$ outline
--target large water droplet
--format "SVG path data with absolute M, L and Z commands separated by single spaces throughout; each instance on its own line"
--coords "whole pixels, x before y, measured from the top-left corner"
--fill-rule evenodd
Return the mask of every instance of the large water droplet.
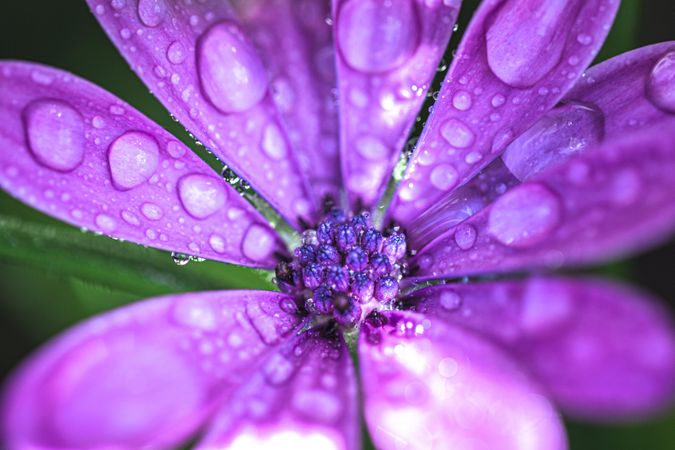
M 441 134 L 447 141 L 451 145 L 458 148 L 465 148 L 471 145 L 474 140 L 474 134 L 465 124 L 457 119 L 451 118 L 444 122 L 441 128 Z
M 538 243 L 544 240 L 555 230 L 561 219 L 562 207 L 558 198 L 548 187 L 538 183 L 528 183 L 516 187 L 499 198 L 494 204 L 489 214 L 488 225 L 488 232 L 503 244 L 515 247 L 527 247 Z
M 475 227 L 470 224 L 465 223 L 460 225 L 459 225 L 455 231 L 454 236 L 455 241 L 458 247 L 463 250 L 467 250 L 473 247 L 476 241 L 477 233 Z
M 508 168 L 519 180 L 524 181 L 534 176 L 543 170 L 568 160 L 573 156 L 582 152 L 590 146 L 596 145 L 603 139 L 604 131 L 604 116 L 600 110 L 589 105 L 579 104 L 568 104 L 550 112 L 517 138 L 507 147 L 502 156 L 503 161 Z
M 338 13 L 337 30 L 337 37 L 339 48 L 347 63 L 356 70 L 370 73 L 385 72 L 393 69 L 399 66 L 409 59 L 419 44 L 419 26 L 416 8 L 414 2 L 410 0 L 390 1 L 384 2 L 376 0 L 350 0 L 344 4 Z
M 184 266 L 188 264 L 191 260 L 190 256 L 186 254 L 177 252 L 172 252 L 171 255 L 173 261 L 176 265 L 180 266 Z
M 113 182 L 116 188 L 123 190 L 131 189 L 147 181 L 156 171 L 159 161 L 159 147 L 154 137 L 146 133 L 138 131 L 125 132 L 110 144 L 108 154 L 109 165 Z
M 560 59 L 567 40 L 566 35 L 570 30 L 569 24 L 574 22 L 570 16 L 579 9 L 571 3 L 578 3 L 578 1 L 560 0 L 541 0 L 537 2 L 523 2 L 515 1 L 505 2 L 487 31 L 486 35 L 488 64 L 493 73 L 506 84 L 519 88 L 530 87 L 539 81 L 554 68 Z
M 449 190 L 458 184 L 459 177 L 458 172 L 452 165 L 446 164 L 440 164 L 431 171 L 430 178 L 431 184 L 436 188 L 443 191 Z
M 452 99 L 452 103 L 454 107 L 458 110 L 462 111 L 466 111 L 470 109 L 472 105 L 472 98 L 470 94 L 465 91 L 461 90 L 456 92 Z
M 671 51 L 658 61 L 654 67 L 650 75 L 648 86 L 649 97 L 656 106 L 670 113 L 675 113 L 675 51 Z
M 275 239 L 274 237 L 267 228 L 261 225 L 252 225 L 247 231 L 243 239 L 242 246 L 242 253 L 248 258 L 254 261 L 262 261 L 267 259 L 271 255 L 275 248 Z
M 275 123 L 271 123 L 266 125 L 263 131 L 262 141 L 261 145 L 265 153 L 271 158 L 277 160 L 281 160 L 285 158 L 287 151 L 287 146 L 283 135 L 279 127 Z
M 156 27 L 163 21 L 167 13 L 167 6 L 164 0 L 139 0 L 138 7 L 138 14 L 143 24 L 149 27 Z
M 48 168 L 63 172 L 68 172 L 73 170 L 81 164 L 84 158 L 84 147 L 85 143 L 83 118 L 76 110 L 67 103 L 60 100 L 48 99 L 34 100 L 23 110 L 23 117 L 29 148 L 36 161 Z
M 241 112 L 247 110 L 262 100 L 267 90 L 267 76 L 263 65 L 254 47 L 236 24 L 229 22 L 220 22 L 210 28 L 199 40 L 197 52 L 199 77 L 202 89 L 212 104 L 224 113 Z
M 385 143 L 383 143 L 378 137 L 367 135 L 358 138 L 355 143 L 356 149 L 361 156 L 369 160 L 376 161 L 381 161 L 389 156 L 389 150 Z
M 182 204 L 189 214 L 198 219 L 204 219 L 210 216 L 219 210 L 225 205 L 227 198 L 227 194 L 221 180 L 215 177 L 199 174 L 190 174 L 181 178 L 178 183 L 178 193 Z

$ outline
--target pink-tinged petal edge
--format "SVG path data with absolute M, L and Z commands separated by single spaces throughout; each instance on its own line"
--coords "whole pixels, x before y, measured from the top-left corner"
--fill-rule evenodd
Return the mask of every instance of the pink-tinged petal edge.
M 143 301 L 90 319 L 55 339 L 26 362 L 11 378 L 4 392 L 2 412 L 4 441 L 11 449 L 98 448 L 134 449 L 141 448 L 173 448 L 194 433 L 225 397 L 244 382 L 299 324 L 297 316 L 286 312 L 285 303 L 292 301 L 287 295 L 270 292 L 242 291 L 223 291 L 162 297 Z
M 418 313 L 431 315 L 445 322 L 460 325 L 489 337 L 505 348 L 535 377 L 564 412 L 575 416 L 602 421 L 638 418 L 664 410 L 675 402 L 675 326 L 667 311 L 651 296 L 624 285 L 596 279 L 533 278 L 523 281 L 485 282 L 432 287 L 418 291 L 408 301 Z
M 675 122 L 671 122 L 608 141 L 557 166 L 542 172 L 532 179 L 509 190 L 491 205 L 421 249 L 412 262 L 418 267 L 414 277 L 427 278 L 536 269 L 544 270 L 595 263 L 624 256 L 651 246 L 670 235 L 675 228 L 675 204 L 672 193 L 675 189 L 675 139 Z
M 440 1 L 397 0 L 385 2 L 381 0 L 333 0 L 334 29 L 337 63 L 340 127 L 340 153 L 344 185 L 352 205 L 371 207 L 382 194 L 435 74 L 439 62 L 445 50 L 462 0 Z
M 190 2 L 168 2 L 152 0 L 128 0 L 124 2 L 112 2 L 101 0 L 86 0 L 96 18 L 132 68 L 170 112 L 205 145 L 241 176 L 284 217 L 293 225 L 297 226 L 301 218 L 311 221 L 315 208 L 314 201 L 302 173 L 299 169 L 273 100 L 266 67 L 254 45 L 246 35 L 233 9 L 226 0 L 209 0 Z
M 335 200 L 339 199 L 340 176 L 338 146 L 337 106 L 333 92 L 336 84 L 335 61 L 331 27 L 328 23 L 331 0 L 298 1 L 294 0 L 232 0 L 233 5 L 250 37 L 259 50 L 268 70 L 273 99 L 284 120 L 288 135 L 301 169 L 309 181 L 318 201 L 328 196 Z
M 9 193 L 31 206 L 71 224 L 118 238 L 157 248 L 250 266 L 273 267 L 275 262 L 274 252 L 283 250 L 283 244 L 262 216 L 203 162 L 181 143 L 140 113 L 111 94 L 69 73 L 32 63 L 16 62 L 0 62 L 0 139 L 1 153 L 0 186 Z
M 206 436 L 198 443 L 196 449 L 265 450 L 293 449 L 298 450 L 358 450 L 360 446 L 359 416 L 356 395 L 356 379 L 348 349 L 341 337 L 322 329 L 314 329 L 291 337 L 233 397 L 228 400 L 206 432 Z
M 562 101 L 563 105 L 552 110 L 508 146 L 502 156 L 503 161 L 514 175 L 524 181 L 553 165 L 561 163 L 605 140 L 616 138 L 644 127 L 675 120 L 675 104 L 668 109 L 666 96 L 675 89 L 675 76 L 662 81 L 663 73 L 674 69 L 666 67 L 675 56 L 675 42 L 663 42 L 634 50 L 617 56 L 589 69 Z
M 444 82 L 440 94 L 393 200 L 389 213 L 392 219 L 405 226 L 415 217 L 465 183 L 500 154 L 513 139 L 532 125 L 561 99 L 591 62 L 605 39 L 620 2 L 616 0 L 485 0 L 479 7 L 462 41 Z
M 364 392 L 366 421 L 376 447 L 385 449 L 406 448 L 498 449 L 539 450 L 566 448 L 566 438 L 561 419 L 535 383 L 500 349 L 478 335 L 433 317 L 405 312 L 388 312 L 378 320 L 388 322 L 381 328 L 366 327 L 359 342 L 361 376 Z

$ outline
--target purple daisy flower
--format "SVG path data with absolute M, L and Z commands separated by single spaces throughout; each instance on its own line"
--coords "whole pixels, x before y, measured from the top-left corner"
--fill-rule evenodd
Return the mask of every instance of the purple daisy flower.
M 28 62 L 0 62 L 0 185 L 13 196 L 54 217 L 103 234 L 170 251 L 275 271 L 280 292 L 228 291 L 183 294 L 146 300 L 86 321 L 48 344 L 15 373 L 6 389 L 2 409 L 5 444 L 12 449 L 115 448 L 171 448 L 196 435 L 199 449 L 359 449 L 361 441 L 359 399 L 362 394 L 365 420 L 377 449 L 558 449 L 567 447 L 560 412 L 599 421 L 643 416 L 670 406 L 675 395 L 675 332 L 670 318 L 649 295 L 609 281 L 554 276 L 550 270 L 600 262 L 642 249 L 669 235 L 675 228 L 675 43 L 656 44 L 620 56 L 585 71 L 603 42 L 618 7 L 619 0 L 484 0 L 466 31 L 423 132 L 386 211 L 382 211 L 388 181 L 433 78 L 457 16 L 460 0 L 205 0 L 87 0 L 94 14 L 132 67 L 173 115 L 269 203 L 297 231 L 295 239 L 275 230 L 250 203 L 177 140 L 123 101 L 74 75 Z M 349 347 L 358 352 L 360 377 L 355 374 Z M 508 276 L 532 270 L 533 277 Z

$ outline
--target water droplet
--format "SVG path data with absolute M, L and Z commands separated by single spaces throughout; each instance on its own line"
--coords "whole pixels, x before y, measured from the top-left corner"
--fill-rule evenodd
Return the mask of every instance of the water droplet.
M 130 225 L 134 226 L 138 226 L 140 225 L 140 221 L 138 217 L 134 214 L 129 211 L 124 210 L 123 212 L 122 210 L 121 216 L 124 221 Z
M 451 118 L 444 122 L 441 128 L 441 134 L 447 141 L 451 145 L 458 148 L 465 148 L 471 145 L 474 140 L 474 134 L 465 124 L 457 119 Z
M 84 158 L 84 149 L 85 143 L 83 118 L 76 110 L 67 103 L 59 100 L 45 99 L 32 101 L 24 110 L 23 117 L 30 151 L 37 162 L 46 167 L 57 171 L 66 172 L 72 171 L 81 164 Z
M 577 36 L 577 42 L 583 45 L 589 45 L 593 42 L 593 38 L 589 35 L 584 33 L 582 33 Z
M 504 4 L 489 27 L 486 34 L 487 61 L 492 72 L 505 83 L 513 87 L 522 88 L 533 86 L 554 68 L 559 62 L 567 40 L 566 35 L 569 29 L 568 24 L 574 21 L 573 15 L 579 9 L 570 7 L 567 0 L 544 0 L 524 6 L 522 3 L 513 1 Z
M 483 157 L 481 153 L 477 151 L 473 151 L 468 153 L 465 157 L 465 163 L 470 164 L 474 164 L 481 160 Z
M 171 157 L 178 159 L 184 156 L 186 152 L 186 149 L 184 145 L 176 141 L 170 141 L 167 145 L 167 151 Z
M 616 171 L 613 176 L 610 188 L 611 190 L 612 199 L 614 203 L 620 206 L 627 206 L 632 204 L 639 200 L 642 184 L 638 172 L 630 168 L 623 168 L 623 169 Z
M 675 114 L 675 51 L 671 51 L 661 58 L 654 67 L 650 75 L 648 86 L 648 92 L 650 100 L 659 108 L 670 113 Z
M 492 143 L 491 152 L 494 153 L 498 153 L 502 151 L 511 141 L 514 137 L 513 129 L 509 128 L 505 128 L 498 131 L 495 135 Z
M 190 261 L 191 259 L 189 255 L 181 253 L 176 252 L 172 252 L 171 255 L 173 261 L 176 265 L 181 266 L 187 265 Z
M 147 181 L 156 171 L 159 161 L 159 147 L 154 137 L 146 133 L 138 131 L 132 131 L 125 133 L 113 141 L 109 146 L 108 159 L 113 183 L 116 188 L 123 190 L 132 189 Z
M 338 420 L 343 410 L 341 401 L 333 393 L 318 389 L 312 389 L 310 390 L 300 390 L 294 393 L 291 402 L 294 409 L 301 414 L 315 421 L 331 424 Z
M 458 247 L 463 250 L 467 250 L 473 247 L 476 241 L 477 236 L 477 232 L 474 226 L 470 224 L 464 223 L 458 226 L 455 231 L 454 236 L 455 241 Z
M 209 238 L 209 244 L 213 250 L 217 252 L 218 253 L 224 253 L 226 250 L 226 244 L 224 238 L 221 236 L 216 234 L 212 234 Z
M 380 161 L 387 158 L 389 155 L 389 149 L 380 139 L 374 136 L 366 135 L 358 138 L 355 144 L 358 153 L 367 160 L 376 161 Z
M 98 214 L 95 219 L 95 222 L 98 228 L 107 233 L 113 232 L 115 229 L 117 224 L 115 219 L 105 214 Z
M 441 293 L 439 297 L 439 302 L 441 307 L 448 311 L 454 311 L 460 308 L 462 304 L 462 299 L 460 295 L 456 291 L 448 289 L 444 289 Z
M 491 105 L 495 108 L 501 107 L 506 101 L 506 97 L 504 95 L 500 94 L 496 94 L 492 97 L 491 101 Z
M 182 63 L 186 60 L 187 56 L 187 52 L 184 45 L 179 41 L 173 41 L 169 46 L 166 53 L 167 59 L 171 64 L 177 65 Z
M 600 110 L 590 105 L 570 103 L 550 112 L 508 145 L 502 156 L 503 161 L 508 168 L 519 180 L 523 181 L 531 178 L 545 169 L 561 163 L 597 144 L 604 138 L 604 116 Z
M 147 202 L 142 204 L 141 209 L 142 214 L 148 219 L 155 221 L 161 219 L 163 215 L 163 209 L 157 205 L 152 203 Z
M 187 294 L 180 297 L 175 301 L 172 316 L 177 323 L 183 326 L 204 331 L 213 331 L 217 329 L 218 323 L 216 312 L 211 305 L 212 302 L 207 299 L 191 294 Z M 185 259 L 189 262 L 189 256 Z M 179 265 L 188 264 L 186 262 Z
M 104 127 L 105 126 L 105 122 L 103 118 L 99 116 L 94 116 L 92 119 L 92 126 L 95 128 L 100 129 Z
M 431 184 L 436 188 L 443 191 L 449 190 L 458 184 L 458 172 L 452 165 L 446 164 L 440 164 L 431 171 L 430 178 Z
M 271 122 L 270 124 L 266 125 L 263 131 L 262 141 L 261 145 L 265 153 L 271 158 L 277 160 L 281 160 L 285 158 L 287 151 L 287 145 L 281 131 L 277 125 Z
M 470 109 L 472 105 L 472 98 L 470 94 L 466 91 L 460 90 L 453 96 L 452 103 L 454 107 L 458 110 L 462 111 L 466 111 Z
M 534 245 L 546 239 L 553 232 L 560 222 L 562 211 L 562 206 L 558 198 L 549 188 L 539 183 L 529 183 L 515 187 L 499 198 L 493 205 L 489 213 L 488 230 L 490 234 L 503 244 L 514 247 L 525 247 Z
M 262 369 L 266 380 L 273 385 L 280 385 L 288 382 L 295 370 L 295 365 L 285 357 L 278 353 L 274 353 L 269 359 Z
M 138 14 L 143 24 L 149 27 L 155 27 L 162 23 L 167 13 L 167 6 L 164 0 L 139 0 L 138 7 Z
M 359 71 L 370 73 L 386 72 L 400 66 L 410 58 L 420 43 L 419 20 L 414 2 L 410 0 L 405 0 L 394 2 L 383 2 L 375 0 L 347 1 L 338 12 L 337 29 L 337 39 L 341 54 L 349 65 Z
M 181 178 L 178 183 L 177 187 L 180 200 L 187 212 L 192 216 L 198 219 L 204 219 L 214 214 L 224 206 L 227 200 L 227 193 L 222 185 L 222 181 L 214 177 L 200 174 L 190 174 Z
M 214 106 L 225 113 L 241 112 L 247 110 L 261 101 L 267 90 L 267 75 L 263 65 L 254 47 L 235 23 L 229 22 L 221 22 L 211 27 L 200 39 L 197 48 L 199 78 L 203 91 Z
M 275 248 L 275 244 L 276 242 L 273 234 L 265 227 L 261 225 L 254 224 L 247 230 L 242 243 L 242 253 L 248 258 L 254 261 L 263 261 L 270 257 Z

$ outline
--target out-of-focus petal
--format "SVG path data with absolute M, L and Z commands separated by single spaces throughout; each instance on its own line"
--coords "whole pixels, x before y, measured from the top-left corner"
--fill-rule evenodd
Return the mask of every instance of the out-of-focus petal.
M 675 56 L 675 42 L 666 42 L 638 49 L 618 56 L 588 70 L 572 90 L 565 96 L 564 105 L 553 110 L 509 145 L 502 156 L 505 163 L 520 180 L 526 180 L 552 165 L 559 164 L 607 139 L 611 139 L 644 127 L 675 119 L 675 107 L 670 110 L 663 108 L 665 92 L 675 92 L 675 76 L 661 81 L 661 71 L 674 70 L 665 68 Z
M 315 329 L 295 336 L 284 344 L 277 353 L 270 356 L 259 371 L 231 398 L 226 402 L 197 449 L 264 450 L 294 449 L 299 450 L 358 450 L 360 446 L 359 420 L 356 395 L 356 380 L 348 349 L 340 336 L 327 334 L 325 330 Z
M 283 216 L 296 226 L 300 217 L 311 220 L 314 208 L 310 193 L 295 159 L 289 142 L 275 108 L 265 64 L 254 45 L 245 34 L 233 9 L 226 0 L 205 0 L 186 2 L 159 0 L 129 0 L 123 1 L 87 0 L 94 14 L 106 32 L 133 69 L 170 112 L 206 146 L 249 182 Z
M 540 392 L 537 386 L 498 347 L 469 331 L 429 316 L 389 311 L 383 318 L 389 323 L 380 328 L 367 327 L 358 344 L 365 401 L 366 420 L 377 449 L 452 449 L 456 450 L 493 449 L 541 450 L 566 448 L 566 439 L 561 421 L 550 403 Z
M 4 438 L 11 449 L 113 448 L 117 449 L 172 448 L 191 435 L 232 390 L 248 379 L 267 355 L 272 354 L 283 340 L 299 323 L 297 316 L 285 312 L 285 303 L 291 299 L 280 293 L 247 291 L 228 291 L 163 297 L 144 301 L 91 319 L 60 336 L 36 354 L 13 376 L 5 390 L 2 410 Z
M 206 258 L 259 267 L 274 267 L 274 252 L 284 247 L 282 243 L 260 214 L 254 209 L 203 162 L 169 134 L 140 113 L 111 94 L 71 74 L 31 63 L 3 62 L 0 66 L 0 162 L 0 187 L 33 207 L 72 224 L 111 236 L 162 249 L 202 256 Z
M 592 60 L 603 42 L 612 22 L 619 4 L 618 0 L 490 0 L 482 2 L 461 43 L 432 112 L 392 204 L 391 216 L 404 226 L 426 209 L 466 182 L 499 155 L 513 139 L 533 124 L 562 98 Z
M 335 200 L 339 199 L 340 168 L 339 170 L 337 108 L 334 91 L 336 84 L 334 51 L 331 27 L 329 23 L 331 0 L 233 0 L 232 3 L 249 35 L 259 50 L 268 70 L 273 99 L 284 120 L 288 135 L 300 165 L 319 200 L 329 195 Z
M 641 250 L 668 236 L 675 228 L 675 199 L 672 194 L 675 189 L 675 121 L 650 128 L 606 142 L 563 163 L 508 191 L 488 207 L 432 242 L 418 253 L 414 262 L 420 268 L 415 275 L 423 278 L 521 270 L 534 268 L 547 269 L 600 262 Z M 460 238 L 469 229 L 472 238 L 467 241 Z
M 352 204 L 371 206 L 382 194 L 395 163 L 399 157 L 411 127 L 422 104 L 439 62 L 445 50 L 462 0 L 441 1 L 397 0 L 333 0 L 333 12 L 336 44 L 340 123 L 340 149 L 343 179 Z
M 675 330 L 668 314 L 649 296 L 628 287 L 600 280 L 576 280 L 556 278 L 536 278 L 525 281 L 474 283 L 431 287 L 417 292 L 409 300 L 416 311 L 470 328 L 494 339 L 508 349 L 545 387 L 553 398 L 567 413 L 600 420 L 608 420 L 639 416 L 654 412 L 671 405 L 675 399 Z

